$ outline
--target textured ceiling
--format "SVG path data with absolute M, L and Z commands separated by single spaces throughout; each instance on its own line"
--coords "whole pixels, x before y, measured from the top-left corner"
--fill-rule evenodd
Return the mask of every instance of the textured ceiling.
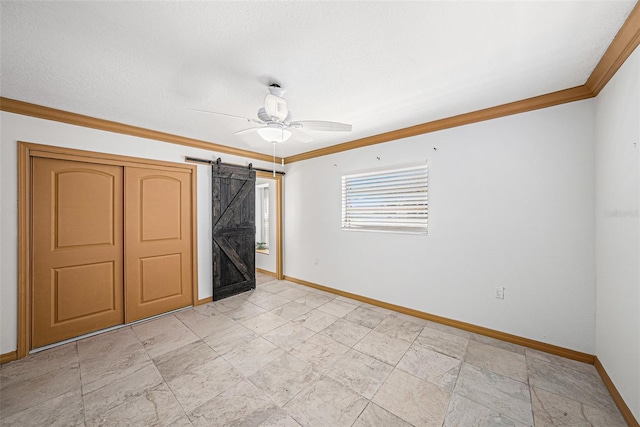
M 262 104 L 268 82 L 277 81 L 286 89 L 285 95 L 295 120 L 329 120 L 353 124 L 352 133 L 308 132 L 315 140 L 307 144 L 291 140 L 279 146 L 277 156 L 288 156 L 376 134 L 584 84 L 633 7 L 635 1 L 548 1 L 308 2 L 54 2 L 15 2 L 1 1 L 0 94 L 4 97 L 267 154 L 273 149 L 256 134 L 236 136 L 232 133 L 247 127 L 246 121 L 191 112 L 187 108 L 205 109 L 253 118 Z

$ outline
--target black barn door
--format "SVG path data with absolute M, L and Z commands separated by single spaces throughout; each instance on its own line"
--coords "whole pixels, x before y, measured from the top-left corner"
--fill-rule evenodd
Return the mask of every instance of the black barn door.
M 219 300 L 248 290 L 255 289 L 255 183 L 256 175 L 254 170 L 250 167 L 235 166 L 222 164 L 219 158 L 217 163 L 212 165 L 212 211 L 213 227 L 212 231 L 213 239 L 213 300 Z

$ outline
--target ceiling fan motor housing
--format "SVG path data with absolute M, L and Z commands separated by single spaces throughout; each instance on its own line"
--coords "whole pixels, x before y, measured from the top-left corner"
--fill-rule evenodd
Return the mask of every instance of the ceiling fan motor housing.
M 287 104 L 285 99 L 270 93 L 265 96 L 264 104 L 267 115 L 277 122 L 283 122 L 287 117 L 288 113 L 288 109 Z

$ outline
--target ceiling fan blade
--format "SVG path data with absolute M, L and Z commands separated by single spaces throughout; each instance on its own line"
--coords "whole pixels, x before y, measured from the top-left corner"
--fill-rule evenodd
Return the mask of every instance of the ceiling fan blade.
M 262 128 L 266 126 L 261 126 L 259 127 L 255 127 L 242 130 L 235 132 L 234 135 L 241 135 L 246 134 L 257 131 L 257 130 Z
M 352 125 L 342 123 L 326 121 L 316 121 L 309 120 L 305 121 L 297 121 L 290 124 L 294 127 L 298 127 L 299 126 L 306 130 L 329 131 L 348 132 L 352 130 Z
M 302 143 L 305 143 L 313 141 L 313 138 L 301 130 L 300 129 L 290 128 L 293 134 L 292 139 Z
M 193 109 L 189 108 L 188 110 L 202 113 L 217 115 L 229 117 L 236 118 L 248 121 L 249 122 L 253 121 L 255 120 L 246 117 L 228 114 L 204 110 L 197 109 Z

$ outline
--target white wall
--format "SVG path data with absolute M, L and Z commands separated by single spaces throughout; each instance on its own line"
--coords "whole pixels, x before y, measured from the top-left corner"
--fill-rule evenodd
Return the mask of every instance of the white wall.
M 2 240 L 0 244 L 0 281 L 0 355 L 17 349 L 17 141 L 29 142 L 152 159 L 183 163 L 185 155 L 209 159 L 222 158 L 224 162 L 243 164 L 248 160 L 243 158 L 209 151 L 70 125 L 3 112 L 0 115 L 1 128 L 0 135 L 1 193 L 3 205 L 1 211 Z M 198 269 L 199 299 L 212 296 L 211 241 L 211 186 L 210 167 L 198 165 L 197 169 Z M 271 168 L 271 163 L 249 160 L 257 167 Z
M 639 215 L 640 169 L 640 49 L 637 49 L 598 96 L 596 104 L 596 287 L 596 354 L 636 418 L 640 421 L 640 219 Z
M 260 178 L 260 182 L 268 183 L 269 189 L 269 254 L 257 253 L 256 251 L 256 257 L 255 262 L 256 268 L 260 268 L 267 271 L 275 273 L 276 271 L 276 244 L 277 246 L 276 233 L 276 182 L 272 179 Z
M 594 244 L 594 100 L 587 100 L 298 162 L 287 166 L 285 197 L 285 274 L 297 278 L 414 309 L 589 353 L 594 352 L 595 293 Z M 340 231 L 341 175 L 358 170 L 409 163 L 429 159 L 429 236 Z M 494 299 L 495 286 L 506 287 L 504 300 Z

